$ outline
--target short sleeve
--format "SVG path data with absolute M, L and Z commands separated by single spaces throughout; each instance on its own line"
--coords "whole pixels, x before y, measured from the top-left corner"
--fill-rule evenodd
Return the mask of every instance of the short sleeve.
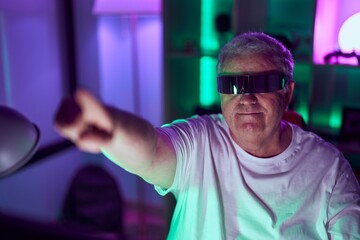
M 328 226 L 328 232 L 332 238 L 329 239 L 360 239 L 360 187 L 358 182 L 351 168 L 346 159 L 342 159 L 343 164 L 341 166 L 338 177 L 330 197 L 329 202 L 328 215 L 329 219 Z
M 170 140 L 174 147 L 176 154 L 176 168 L 174 180 L 172 185 L 167 189 L 162 188 L 158 186 L 155 186 L 155 190 L 161 195 L 163 196 L 169 193 L 169 192 L 173 193 L 175 197 L 177 197 L 183 186 L 186 185 L 186 182 L 189 178 L 185 175 L 190 172 L 186 170 L 189 166 L 190 159 L 195 149 L 194 142 L 195 141 L 193 129 L 187 120 L 177 120 L 171 124 L 167 124 L 158 129 L 158 130 L 163 132 Z

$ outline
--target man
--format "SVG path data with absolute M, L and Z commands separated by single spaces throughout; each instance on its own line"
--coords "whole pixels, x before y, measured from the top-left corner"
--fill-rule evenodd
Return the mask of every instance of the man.
M 217 114 L 191 118 L 166 125 L 160 128 L 154 128 L 145 120 L 123 111 L 104 106 L 87 92 L 80 89 L 75 96 L 75 101 L 66 101 L 60 109 L 56 118 L 56 126 L 60 133 L 75 142 L 80 149 L 96 153 L 101 152 L 122 167 L 155 185 L 156 190 L 162 195 L 172 192 L 177 200 L 168 239 L 360 239 L 360 192 L 359 185 L 347 161 L 337 149 L 314 134 L 282 120 L 282 116 L 291 100 L 295 84 L 292 80 L 293 62 L 290 52 L 279 42 L 264 33 L 246 33 L 240 35 L 224 46 L 220 53 L 218 65 L 218 89 L 221 95 L 222 114 Z

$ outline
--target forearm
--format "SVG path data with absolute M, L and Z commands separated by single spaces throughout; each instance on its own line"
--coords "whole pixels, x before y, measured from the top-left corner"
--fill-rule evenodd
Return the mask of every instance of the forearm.
M 66 99 L 62 102 L 55 117 L 55 127 L 61 135 L 74 142 L 78 148 L 84 151 L 92 153 L 97 153 L 101 152 L 118 165 L 130 172 L 140 176 L 150 183 L 164 187 L 168 187 L 172 182 L 174 176 L 176 164 L 176 155 L 172 145 L 167 137 L 160 132 L 156 131 L 152 125 L 144 119 L 128 112 L 110 107 L 105 106 L 89 93 L 85 90 L 79 90 L 75 93 L 74 98 Z
M 130 113 L 116 109 L 110 109 L 114 124 L 114 129 L 112 139 L 107 144 L 100 146 L 102 153 L 115 163 L 126 170 L 141 177 L 149 183 L 166 188 L 171 186 L 175 172 L 176 160 L 175 152 L 172 145 L 167 137 L 159 132 L 146 120 Z
M 112 134 L 112 140 L 100 146 L 102 153 L 115 163 L 131 173 L 138 174 L 150 167 L 156 155 L 156 150 L 157 140 L 156 131 L 150 123 L 144 119 L 128 112 L 119 109 L 109 108 L 114 123 L 114 128 Z

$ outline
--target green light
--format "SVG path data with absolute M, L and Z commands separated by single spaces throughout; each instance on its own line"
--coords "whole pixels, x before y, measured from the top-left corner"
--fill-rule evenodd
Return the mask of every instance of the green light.
M 215 5 L 215 0 L 202 0 L 201 3 L 201 41 L 200 39 L 201 50 L 204 52 L 213 51 L 217 51 L 219 48 L 219 44 L 218 37 L 215 26 L 214 27 L 215 12 L 214 3 Z
M 215 53 L 219 50 L 219 46 L 218 35 L 214 24 L 215 14 L 216 7 L 215 9 L 216 0 L 202 0 L 201 5 L 201 34 L 200 38 L 201 52 L 204 53 Z M 216 82 L 216 64 L 217 60 L 215 56 L 213 57 L 207 56 L 203 56 L 200 60 L 200 105 L 205 107 L 213 105 L 218 102 L 218 96 Z
M 303 118 L 306 124 L 307 122 L 308 124 L 309 119 L 308 114 L 308 107 L 306 106 L 302 106 L 301 108 L 297 108 L 296 110 Z
M 216 66 L 217 60 L 211 57 L 210 57 L 204 56 L 206 57 L 201 57 L 200 62 L 200 105 L 203 106 L 209 106 L 213 105 L 217 103 L 219 98 L 219 95 L 217 91 L 216 78 L 217 74 L 216 73 Z
M 335 106 L 334 106 L 331 111 L 329 119 L 329 125 L 331 128 L 338 129 L 341 127 L 342 123 L 342 114 L 341 109 Z
M 307 124 L 309 123 L 309 109 L 310 93 L 308 89 L 309 89 L 310 81 L 312 80 L 313 72 L 312 65 L 299 63 L 295 64 L 294 71 L 295 88 L 294 97 L 296 101 L 295 108 L 294 110 L 299 113 Z

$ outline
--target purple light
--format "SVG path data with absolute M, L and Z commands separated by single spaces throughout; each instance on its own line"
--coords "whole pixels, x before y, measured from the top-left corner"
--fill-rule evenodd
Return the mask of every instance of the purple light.
M 333 53 L 340 50 L 349 52 L 354 50 L 354 43 L 350 46 L 351 50 L 344 48 L 342 41 L 352 41 L 356 42 L 356 46 L 357 52 L 360 48 L 359 44 L 360 42 L 360 34 L 354 35 L 357 31 L 360 20 L 356 20 L 356 23 L 349 23 L 353 27 L 348 27 L 346 21 L 350 16 L 355 15 L 360 12 L 360 5 L 358 0 L 318 0 L 316 4 L 316 11 L 314 29 L 313 54 L 313 62 L 317 64 L 325 64 L 324 57 L 328 54 Z M 348 58 L 340 58 L 333 62 L 335 63 L 348 64 L 357 64 L 356 59 Z M 339 36 L 343 34 L 339 28 L 343 26 L 347 26 L 343 29 L 352 28 L 350 39 L 346 33 L 345 36 Z M 351 43 L 347 43 L 346 45 Z
M 148 14 L 161 13 L 161 0 L 95 0 L 93 8 L 93 14 L 126 14 L 137 13 Z
M 316 11 L 314 31 L 314 47 L 313 45 L 314 50 L 313 59 L 314 63 L 320 64 L 324 64 L 324 56 L 329 53 L 337 49 L 336 36 L 336 30 L 335 28 L 338 16 L 337 17 L 338 12 L 337 11 L 339 3 L 339 0 L 317 0 Z

